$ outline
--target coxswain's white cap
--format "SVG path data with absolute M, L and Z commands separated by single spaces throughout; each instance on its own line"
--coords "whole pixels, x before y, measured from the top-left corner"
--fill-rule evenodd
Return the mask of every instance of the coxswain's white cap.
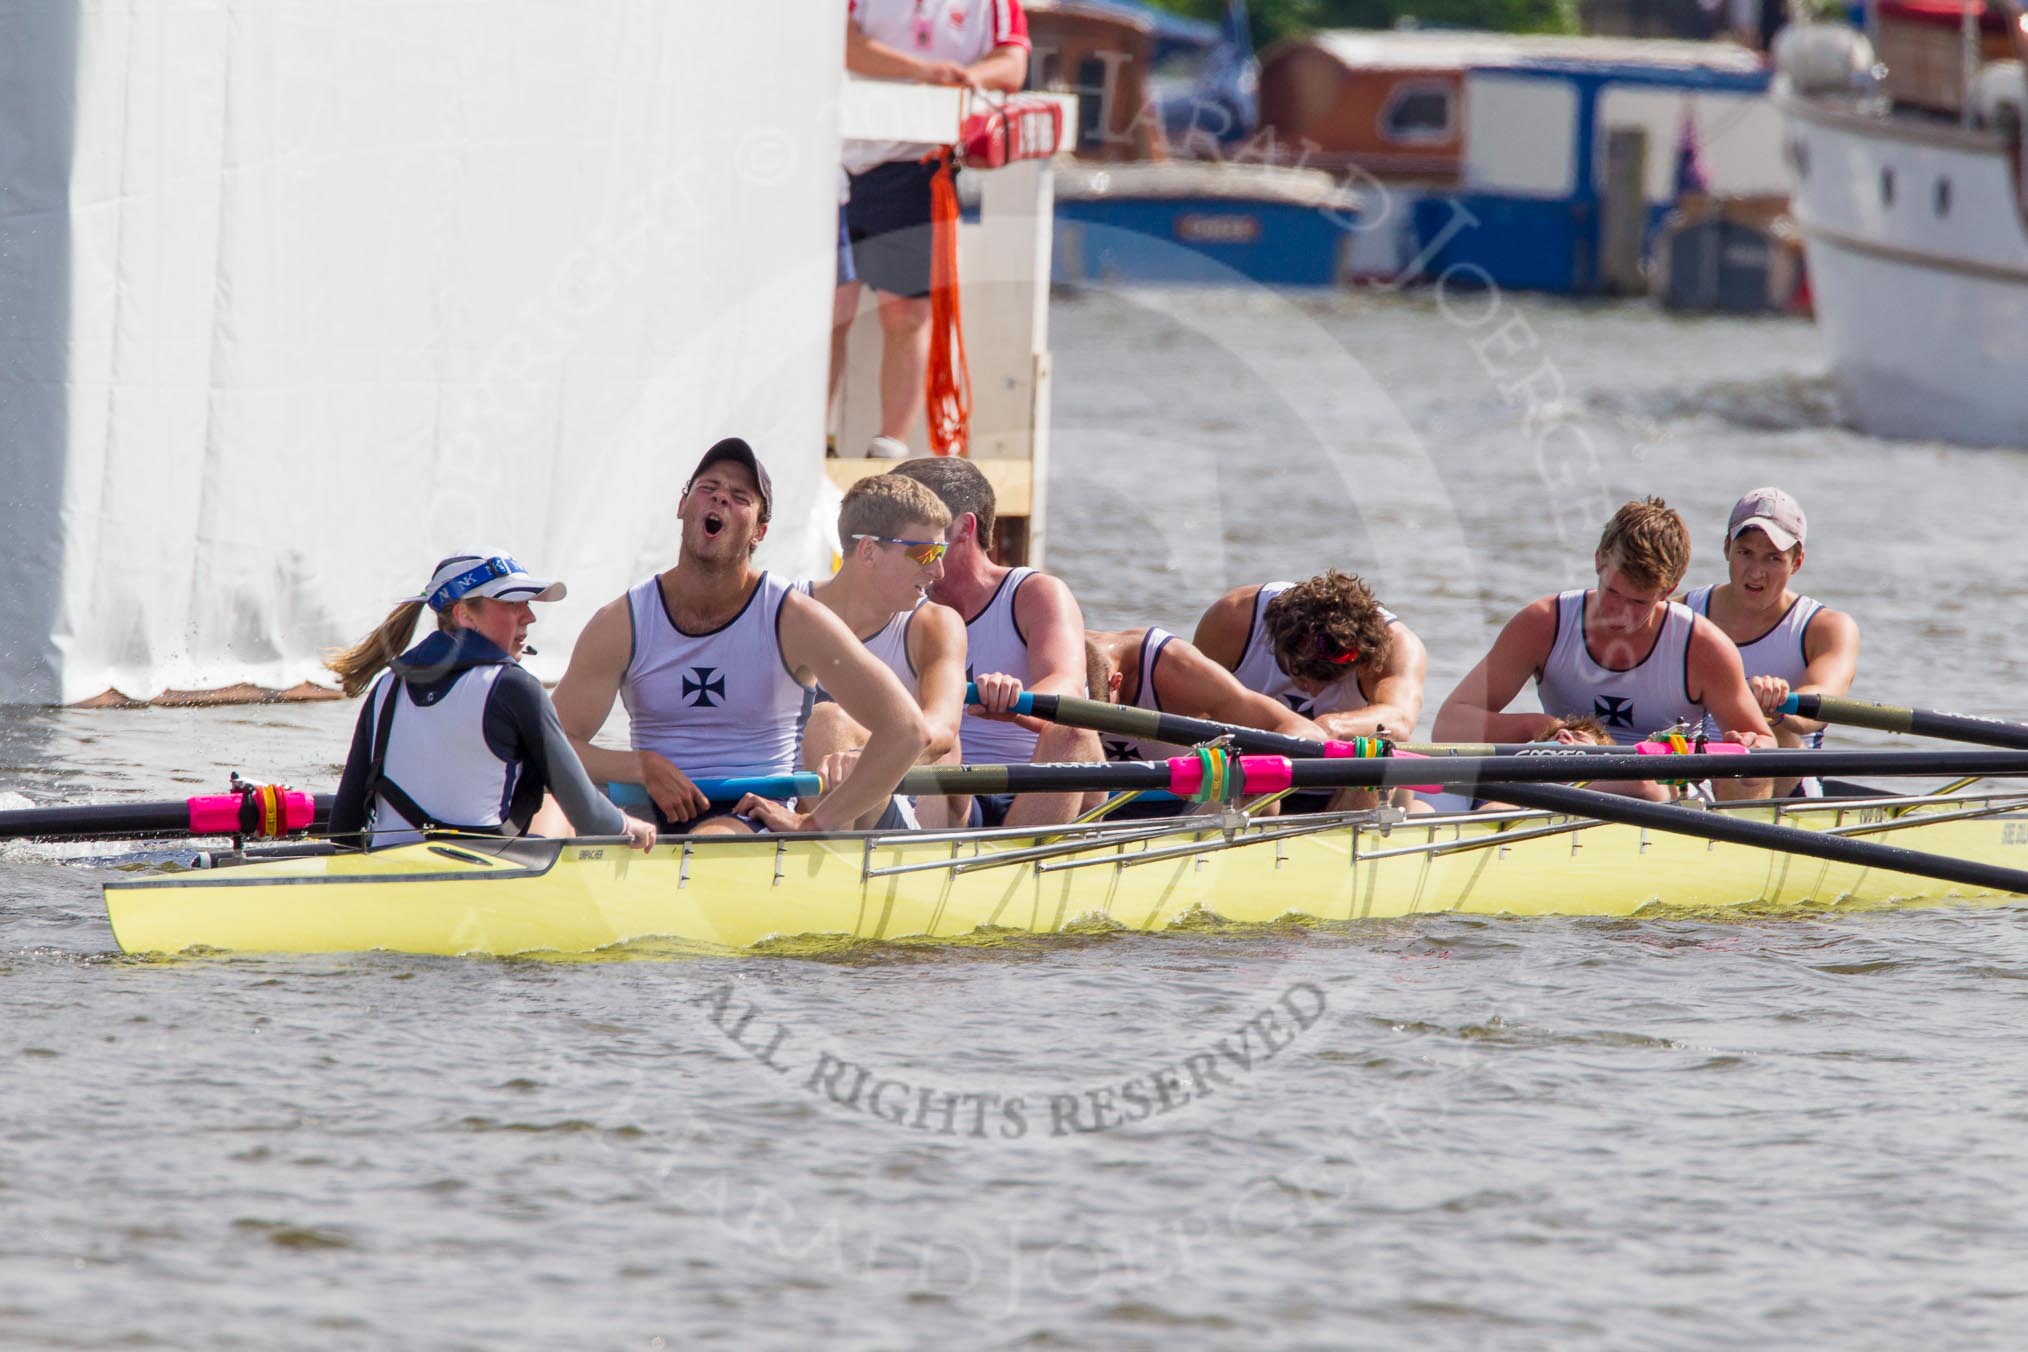
M 504 550 L 474 551 L 449 555 L 438 564 L 425 590 L 407 600 L 425 603 L 440 613 L 461 599 L 478 597 L 511 601 L 555 601 L 565 598 L 568 589 L 563 582 L 534 577 Z
M 1765 532 L 1777 549 L 1785 551 L 1804 542 L 1807 521 L 1801 507 L 1791 495 L 1776 487 L 1765 487 L 1753 490 L 1740 498 L 1731 511 L 1727 531 L 1727 542 L 1732 542 L 1744 529 L 1757 528 Z

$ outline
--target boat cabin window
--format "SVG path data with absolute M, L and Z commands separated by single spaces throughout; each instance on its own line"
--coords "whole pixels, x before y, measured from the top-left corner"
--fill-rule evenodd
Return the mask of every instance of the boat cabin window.
M 1383 138 L 1396 143 L 1422 144 L 1447 141 L 1454 137 L 1454 96 L 1450 85 L 1424 82 L 1402 84 L 1392 90 L 1380 114 L 1380 131 Z

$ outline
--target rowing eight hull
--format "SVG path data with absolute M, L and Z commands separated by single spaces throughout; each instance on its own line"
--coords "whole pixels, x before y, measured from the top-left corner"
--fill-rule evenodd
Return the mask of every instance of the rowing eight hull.
M 741 950 L 782 936 L 839 936 L 865 940 L 952 939 L 991 929 L 1049 933 L 1088 922 L 1155 931 L 1204 912 L 1240 924 L 1299 916 L 1330 922 L 1431 914 L 1626 916 L 1654 907 L 1685 911 L 2007 900 L 1936 881 L 1620 826 L 1516 814 L 1414 819 L 1388 827 L 1349 818 L 1297 835 L 1306 818 L 1254 818 L 1232 846 L 1211 826 L 1181 832 L 1122 824 L 1084 845 L 1017 835 L 710 838 L 660 845 L 648 856 L 616 844 L 484 841 L 266 861 L 108 882 L 103 889 L 114 936 L 125 952 L 212 950 L 291 952 L 395 951 L 425 954 L 589 953 L 651 937 L 710 951 Z M 1926 801 L 1912 808 L 1860 805 L 1780 813 L 1784 824 L 1843 830 L 1917 849 L 2017 866 L 2028 865 L 2028 803 L 1976 798 Z

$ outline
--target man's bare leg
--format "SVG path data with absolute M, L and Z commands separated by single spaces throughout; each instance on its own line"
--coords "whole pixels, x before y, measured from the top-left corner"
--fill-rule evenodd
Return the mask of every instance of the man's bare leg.
M 916 811 L 919 822 L 926 829 L 944 829 L 964 825 L 968 819 L 971 799 L 967 797 L 949 797 L 937 795 L 923 795 L 916 799 Z M 961 743 L 954 741 L 951 748 L 931 764 L 952 767 L 962 765 Z
M 835 406 L 845 371 L 849 331 L 858 309 L 863 283 L 852 281 L 837 285 L 835 293 L 832 319 L 827 411 Z
M 929 354 L 931 309 L 929 298 L 908 298 L 876 292 L 884 339 L 881 375 L 881 434 L 904 441 L 925 406 L 925 380 Z
M 806 770 L 821 772 L 829 757 L 857 752 L 865 747 L 869 735 L 868 730 L 854 720 L 835 701 L 815 705 L 805 728 L 803 738 L 803 765 Z M 866 814 L 854 821 L 852 829 L 873 830 L 885 810 L 883 806 Z M 821 802 L 823 794 L 812 802 Z M 827 783 L 826 794 L 831 786 Z
M 1039 735 L 1032 763 L 1100 763 L 1106 758 L 1097 732 L 1053 723 Z M 1086 794 L 1080 793 L 1053 793 L 1049 794 L 1022 794 L 1015 797 L 1007 812 L 1006 825 L 1027 827 L 1063 824 L 1075 819 L 1083 809 Z

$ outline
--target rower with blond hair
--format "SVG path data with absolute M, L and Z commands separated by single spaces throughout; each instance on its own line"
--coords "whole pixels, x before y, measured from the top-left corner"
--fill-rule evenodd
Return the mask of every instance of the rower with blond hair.
M 579 835 L 623 835 L 645 850 L 656 842 L 655 827 L 622 813 L 594 787 L 564 733 L 551 700 L 539 681 L 519 665 L 534 618 L 531 602 L 560 600 L 567 592 L 564 583 L 531 577 L 506 551 L 471 551 L 442 559 L 424 591 L 401 602 L 372 634 L 327 661 L 348 697 L 367 692 L 331 814 L 330 833 L 340 842 L 382 845 L 414 842 L 430 829 L 505 835 L 523 834 L 550 792 Z M 437 631 L 409 647 L 425 606 L 437 614 Z
M 926 764 L 957 764 L 959 757 L 959 727 L 965 711 L 966 628 L 956 612 L 927 598 L 928 589 L 943 577 L 950 514 L 934 492 L 913 479 L 893 473 L 860 478 L 845 494 L 837 521 L 841 565 L 829 579 L 803 584 L 808 594 L 832 611 L 901 682 L 920 706 L 930 738 L 917 761 Z M 869 731 L 821 689 L 802 738 L 804 768 L 819 772 L 828 786 L 850 774 L 868 740 Z M 883 810 L 866 814 L 855 824 L 862 829 L 894 829 L 916 825 L 949 826 L 944 797 L 915 801 L 897 795 Z
M 1712 622 L 1669 600 L 1687 570 L 1692 550 L 1683 518 L 1657 497 L 1623 504 L 1603 530 L 1594 557 L 1597 585 L 1538 598 L 1512 616 L 1488 652 L 1449 696 L 1436 716 L 1436 741 L 1501 742 L 1534 741 L 1551 734 L 1571 715 L 1596 717 L 1616 744 L 1628 746 L 1673 728 L 1698 729 L 1708 713 L 1725 740 L 1766 748 L 1775 744 L 1758 702 L 1748 687 L 1737 648 Z M 1771 786 L 1767 780 L 1720 780 L 1714 788 L 1718 797 L 1766 797 Z M 1537 687 L 1542 714 L 1507 709 L 1531 678 Z

